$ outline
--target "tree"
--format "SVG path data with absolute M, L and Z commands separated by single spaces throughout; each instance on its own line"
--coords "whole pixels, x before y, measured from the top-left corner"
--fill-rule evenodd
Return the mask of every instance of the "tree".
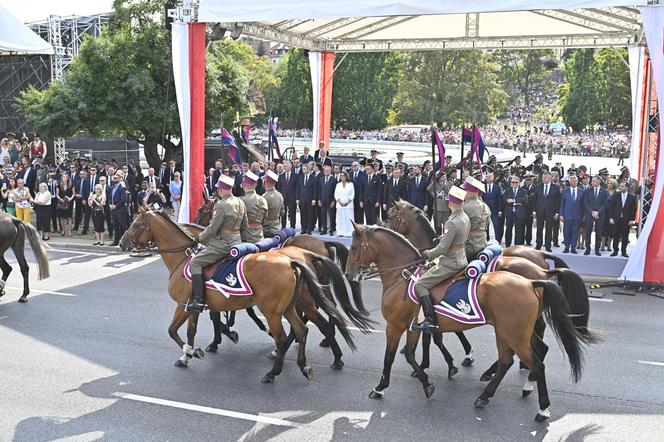
M 610 127 L 622 126 L 631 127 L 632 117 L 632 105 L 629 68 L 627 63 L 628 53 L 627 48 L 605 48 L 598 51 L 595 57 L 598 74 L 598 95 L 596 103 L 600 105 L 601 112 L 598 123 L 605 123 Z
M 398 90 L 393 103 L 393 120 L 399 123 L 419 123 L 435 121 L 443 121 L 456 125 L 473 122 L 484 124 L 490 123 L 505 108 L 507 96 L 496 80 L 495 67 L 481 51 L 442 51 L 440 52 L 414 52 L 404 56 L 404 63 L 400 75 Z
M 277 70 L 278 84 L 268 92 L 268 106 L 274 116 L 280 117 L 282 126 L 301 127 L 311 127 L 313 117 L 312 113 L 313 109 L 311 77 L 308 59 L 303 50 L 295 48 L 290 50 L 286 56 L 281 59 Z
M 554 55 L 554 50 L 530 50 L 514 51 L 502 50 L 493 52 L 491 58 L 500 67 L 497 77 L 498 81 L 512 100 L 516 102 L 519 98 L 523 99 L 526 106 L 530 104 L 533 91 L 546 86 L 550 81 L 551 70 L 548 61 L 553 59 Z
M 398 88 L 398 76 L 401 63 L 400 55 L 393 53 L 368 53 L 366 54 L 348 54 L 343 60 L 334 74 L 332 115 L 335 126 L 371 130 L 385 128 L 388 113 Z
M 171 63 L 171 35 L 164 27 L 165 0 L 144 0 L 128 3 L 116 0 L 114 4 L 115 15 L 106 32 L 96 39 L 88 38 L 82 43 L 78 56 L 72 62 L 61 81 L 54 81 L 43 92 L 32 88 L 24 92 L 17 101 L 19 111 L 32 127 L 48 136 L 62 137 L 84 132 L 97 136 L 126 134 L 137 139 L 143 143 L 147 160 L 152 166 L 160 163 L 157 147 L 160 143 L 165 150 L 164 159 L 173 159 L 181 148 L 179 123 Z M 207 59 L 206 70 L 206 126 L 207 130 L 219 126 L 219 115 L 223 111 L 230 116 L 236 109 L 242 112 L 248 110 L 246 95 L 250 80 L 238 60 L 247 55 L 238 47 L 240 43 L 222 43 L 213 46 Z

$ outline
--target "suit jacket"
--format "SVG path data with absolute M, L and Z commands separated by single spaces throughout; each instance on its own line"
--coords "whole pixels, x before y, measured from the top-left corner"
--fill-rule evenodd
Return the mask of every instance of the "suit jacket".
M 394 183 L 395 179 L 392 177 L 387 179 L 383 200 L 383 204 L 385 204 L 390 208 L 398 199 L 406 199 L 406 195 L 407 179 L 402 178 L 404 177 L 399 178 L 399 182 L 395 187 Z
M 427 192 L 428 180 L 424 176 L 420 176 L 419 186 L 417 186 L 417 177 L 411 177 L 408 181 L 406 188 L 406 200 L 410 203 L 421 209 L 423 209 L 425 205 L 428 205 L 429 193 Z
M 276 187 L 277 191 L 281 194 L 284 200 L 284 205 L 291 205 L 295 204 L 296 198 L 296 191 L 298 179 L 298 175 L 291 170 L 288 182 L 286 182 L 286 174 L 285 172 L 280 175 Z
M 311 172 L 307 178 L 305 186 L 305 174 L 298 174 L 297 179 L 296 195 L 296 199 L 302 203 L 306 203 L 314 200 L 318 200 L 318 182 L 316 177 Z
M 117 184 L 113 186 L 108 188 L 108 195 L 110 196 L 110 200 L 109 204 L 115 205 L 116 209 L 127 206 L 129 201 L 127 189 L 121 184 Z
M 332 169 L 333 165 L 332 159 L 326 156 L 324 159 L 319 158 L 315 161 L 317 162 L 324 166 L 330 166 Z
M 502 197 L 501 189 L 499 183 L 493 182 L 491 192 L 488 192 L 488 186 L 486 186 L 487 191 L 482 196 L 484 201 L 490 209 L 492 216 L 497 217 L 499 212 L 503 212 Z
M 205 180 L 205 186 L 207 193 L 209 196 L 213 196 L 216 192 L 216 186 L 217 180 L 214 179 L 214 172 L 212 176 L 207 176 Z M 215 172 L 216 174 L 216 169 Z
M 637 201 L 635 195 L 629 193 L 628 192 L 624 207 L 622 204 L 622 195 L 620 192 L 616 192 L 612 195 L 611 202 L 611 217 L 616 223 L 621 220 L 626 223 L 630 221 L 634 221 L 636 219 Z
M 589 220 L 592 216 L 592 211 L 598 211 L 601 218 L 605 216 L 609 198 L 608 191 L 600 187 L 598 192 L 598 196 L 595 198 L 595 191 L 593 187 L 591 187 L 585 191 L 583 204 L 584 206 L 584 216 Z
M 351 180 L 354 186 L 355 198 L 356 202 L 361 200 L 363 188 L 366 187 L 367 181 L 367 176 L 365 172 L 360 170 L 356 173 L 351 170 L 348 172 Z
M 99 183 L 99 175 L 95 175 L 95 177 L 89 176 L 85 179 L 83 187 L 82 197 L 86 201 L 88 200 L 89 196 L 94 190 L 94 186 Z M 91 185 L 92 182 L 92 187 Z
M 584 190 L 577 186 L 576 190 L 577 192 L 575 201 L 572 197 L 572 192 L 570 188 L 565 189 L 562 194 L 559 214 L 564 217 L 564 220 L 575 220 L 580 221 L 583 217 L 583 204 Z
M 382 181 L 379 175 L 374 172 L 370 178 L 365 173 L 364 182 L 365 182 L 361 190 L 361 196 L 360 201 L 364 203 L 365 205 L 370 204 L 381 203 L 383 198 L 382 191 Z
M 537 216 L 552 216 L 559 213 L 561 194 L 560 189 L 556 184 L 550 183 L 548 193 L 546 197 L 544 195 L 544 184 L 540 184 L 536 186 L 534 208 Z
M 164 170 L 163 177 L 163 185 L 167 187 L 174 178 L 173 176 L 175 172 L 181 172 L 177 164 L 172 172 L 170 167 L 168 167 Z
M 223 173 L 223 169 L 216 169 L 215 167 L 215 169 L 212 176 L 213 176 L 213 178 L 215 185 L 222 174 Z
M 510 187 L 503 192 L 502 197 L 502 205 L 504 214 L 506 215 L 514 210 L 516 214 L 517 218 L 521 219 L 526 217 L 526 206 L 528 198 L 526 189 L 520 186 L 517 190 L 516 197 L 514 194 L 514 190 Z M 510 203 L 506 201 L 513 198 L 514 202 Z
M 309 155 L 301 155 L 300 158 L 300 164 L 302 165 L 307 164 L 311 162 L 315 161 L 315 159 L 313 156 Z
M 323 205 L 329 206 L 331 202 L 335 201 L 334 194 L 337 182 L 335 178 L 331 174 L 326 185 L 325 180 L 325 175 L 319 176 L 319 181 L 318 200 L 322 202 Z
M 157 188 L 159 189 L 161 186 L 161 182 L 158 176 L 158 175 L 155 174 L 153 177 Z M 151 177 L 148 175 L 146 175 L 143 179 L 144 182 L 148 182 L 148 184 L 151 183 Z
M 37 178 L 37 172 L 38 166 L 31 166 L 28 171 L 28 168 L 22 170 L 17 174 L 17 178 L 24 179 L 25 187 L 32 191 L 34 191 Z

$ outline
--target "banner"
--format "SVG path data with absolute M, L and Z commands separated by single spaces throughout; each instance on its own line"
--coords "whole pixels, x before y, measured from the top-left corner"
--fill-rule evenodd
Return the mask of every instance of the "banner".
M 311 148 L 313 153 L 317 149 L 320 130 L 319 120 L 320 122 L 320 106 L 321 102 L 320 91 L 321 72 L 322 60 L 321 53 L 319 52 L 309 51 L 309 61 L 312 84 L 312 92 L 313 112 L 312 143 Z
M 278 118 L 274 118 L 269 120 L 268 126 L 269 134 L 268 134 L 270 142 L 276 151 L 278 157 L 280 161 L 283 160 L 283 156 L 281 152 L 276 132 L 276 127 L 278 123 Z
M 436 146 L 438 151 L 439 161 L 439 169 L 440 171 L 444 170 L 445 162 L 445 148 L 440 137 L 440 135 L 436 126 L 432 124 L 432 134 L 433 140 Z
M 644 150 L 643 145 L 642 127 L 644 127 L 644 120 L 648 119 L 647 104 L 644 102 L 643 95 L 647 89 L 648 76 L 646 75 L 648 60 L 646 53 L 646 48 L 642 46 L 628 47 L 632 108 L 632 136 L 630 152 L 630 157 L 626 164 L 630 171 L 632 178 L 640 181 L 641 175 L 642 157 Z
M 238 146 L 234 138 L 226 129 L 222 128 L 221 131 L 221 136 L 222 144 L 229 145 L 229 156 L 235 165 L 242 166 L 240 151 Z

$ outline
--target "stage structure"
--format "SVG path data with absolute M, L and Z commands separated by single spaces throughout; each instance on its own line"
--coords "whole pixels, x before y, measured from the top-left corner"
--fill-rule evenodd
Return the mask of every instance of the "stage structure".
M 629 163 L 636 166 L 635 174 L 643 184 L 652 176 L 648 196 L 642 192 L 642 209 L 639 240 L 622 277 L 635 281 L 664 282 L 664 205 L 660 205 L 664 175 L 664 156 L 659 154 L 659 124 L 657 100 L 654 83 L 664 89 L 664 70 L 656 67 L 662 52 L 663 7 L 653 0 L 545 0 L 538 2 L 522 0 L 468 0 L 464 2 L 442 2 L 438 0 L 287 0 L 276 3 L 270 0 L 239 3 L 216 0 L 184 0 L 182 6 L 171 13 L 174 18 L 173 57 L 175 69 L 183 69 L 176 63 L 186 58 L 190 77 L 205 69 L 204 55 L 193 53 L 201 32 L 200 23 L 217 24 L 237 36 L 241 33 L 255 38 L 278 42 L 310 50 L 314 105 L 314 145 L 326 140 L 331 116 L 324 99 L 331 90 L 334 68 L 325 65 L 334 62 L 334 53 L 396 51 L 457 50 L 630 47 L 630 63 L 641 64 L 636 75 L 632 72 L 633 86 L 635 141 Z M 188 100 L 181 119 L 186 158 L 198 158 L 197 146 L 202 146 L 203 132 L 191 130 L 196 119 L 204 116 L 190 91 L 196 87 L 183 76 L 176 83 L 177 96 Z M 188 165 L 192 176 L 203 176 L 203 163 Z M 183 206 L 180 220 L 192 216 L 197 208 Z M 186 189 L 192 197 L 203 192 L 195 184 Z M 654 54 L 646 52 L 646 33 Z M 197 109 L 197 117 L 193 116 L 189 109 Z

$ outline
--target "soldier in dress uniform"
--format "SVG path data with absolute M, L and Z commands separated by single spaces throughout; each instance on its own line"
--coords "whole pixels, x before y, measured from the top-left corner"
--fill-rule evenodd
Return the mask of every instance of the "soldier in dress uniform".
M 604 189 L 608 189 L 609 174 L 607 168 L 601 168 L 598 173 L 600 178 L 600 187 Z
M 274 172 L 269 169 L 263 177 L 262 177 L 265 190 L 263 197 L 267 203 L 267 213 L 264 220 L 263 227 L 263 236 L 266 238 L 270 238 L 277 234 L 280 229 L 280 219 L 284 209 L 284 201 L 283 196 L 275 189 L 279 176 Z
M 511 166 L 509 171 L 511 176 L 517 176 L 521 179 L 523 179 L 527 171 L 525 166 L 521 164 L 521 158 L 520 156 L 516 156 L 514 160 L 514 164 Z
M 503 192 L 511 187 L 510 184 L 510 168 L 506 167 L 505 167 L 500 170 L 500 174 L 498 175 L 497 176 L 497 180 L 496 180 L 499 184 L 501 188 L 501 192 Z
M 432 200 L 434 225 L 436 233 L 440 236 L 442 229 L 450 214 L 450 209 L 448 203 L 448 196 L 450 188 L 454 185 L 453 180 L 448 177 L 445 171 L 437 171 L 434 179 L 430 183 L 427 188 Z
M 470 230 L 468 238 L 465 243 L 465 247 L 466 257 L 468 262 L 474 260 L 477 256 L 487 246 L 487 236 L 486 234 L 491 214 L 491 210 L 480 197 L 485 190 L 485 184 L 473 177 L 468 177 L 464 183 L 463 188 L 466 192 L 465 202 L 463 206 L 463 210 L 470 220 Z
M 639 188 L 638 183 L 635 179 L 631 178 L 629 169 L 624 165 L 621 169 L 621 174 L 618 179 L 618 183 L 624 182 L 628 183 L 627 184 L 628 193 L 635 195 L 639 193 Z
M 465 251 L 465 246 L 470 230 L 470 220 L 463 210 L 463 204 L 467 193 L 455 185 L 449 191 L 448 202 L 452 212 L 444 226 L 443 233 L 439 240 L 439 244 L 432 249 L 423 252 L 421 256 L 430 261 L 440 257 L 438 262 L 419 279 L 415 286 L 415 291 L 420 298 L 425 318 L 423 322 L 411 325 L 413 331 L 433 332 L 437 327 L 435 314 L 430 294 L 430 290 L 442 281 L 451 277 L 464 269 L 468 264 Z
M 407 171 L 408 169 L 408 164 L 405 162 L 403 160 L 404 153 L 402 152 L 397 152 L 396 155 L 397 155 L 397 159 L 395 163 L 394 162 L 394 167 L 401 167 L 403 172 Z
M 373 148 L 370 152 L 370 158 L 364 158 L 364 159 L 360 161 L 360 164 L 364 166 L 371 165 L 373 166 L 375 172 L 379 173 L 383 168 L 383 161 L 377 158 L 378 151 L 374 149 Z
M 495 173 L 501 168 L 497 162 L 497 159 L 495 155 L 490 155 L 489 160 L 489 161 L 482 166 L 482 171 L 486 173 L 490 172 Z
M 535 173 L 528 173 L 525 178 L 525 182 L 524 187 L 527 191 L 526 214 L 524 225 L 525 232 L 524 237 L 526 245 L 531 246 L 532 244 L 533 218 L 533 213 L 535 205 L 536 195 L 536 185 L 533 183 L 536 176 Z
M 260 178 L 253 172 L 249 171 L 243 176 L 242 185 L 245 194 L 239 198 L 245 205 L 247 217 L 247 227 L 241 230 L 241 238 L 243 242 L 255 243 L 264 239 L 263 232 L 263 227 L 268 209 L 267 201 L 261 196 L 256 193 L 256 187 Z
M 543 163 L 543 154 L 537 154 L 534 162 L 527 167 L 526 166 L 526 171 L 534 174 L 534 178 L 536 178 L 539 183 L 544 172 L 549 170 L 547 165 Z
M 240 233 L 241 229 L 246 229 L 247 221 L 246 208 L 240 199 L 231 194 L 235 183 L 234 179 L 225 175 L 221 175 L 216 186 L 219 199 L 215 205 L 212 218 L 209 225 L 195 238 L 199 242 L 205 244 L 206 248 L 199 252 L 192 258 L 190 266 L 192 281 L 192 295 L 184 310 L 202 312 L 205 306 L 205 290 L 203 276 L 203 268 L 226 257 L 231 248 L 242 242 Z

